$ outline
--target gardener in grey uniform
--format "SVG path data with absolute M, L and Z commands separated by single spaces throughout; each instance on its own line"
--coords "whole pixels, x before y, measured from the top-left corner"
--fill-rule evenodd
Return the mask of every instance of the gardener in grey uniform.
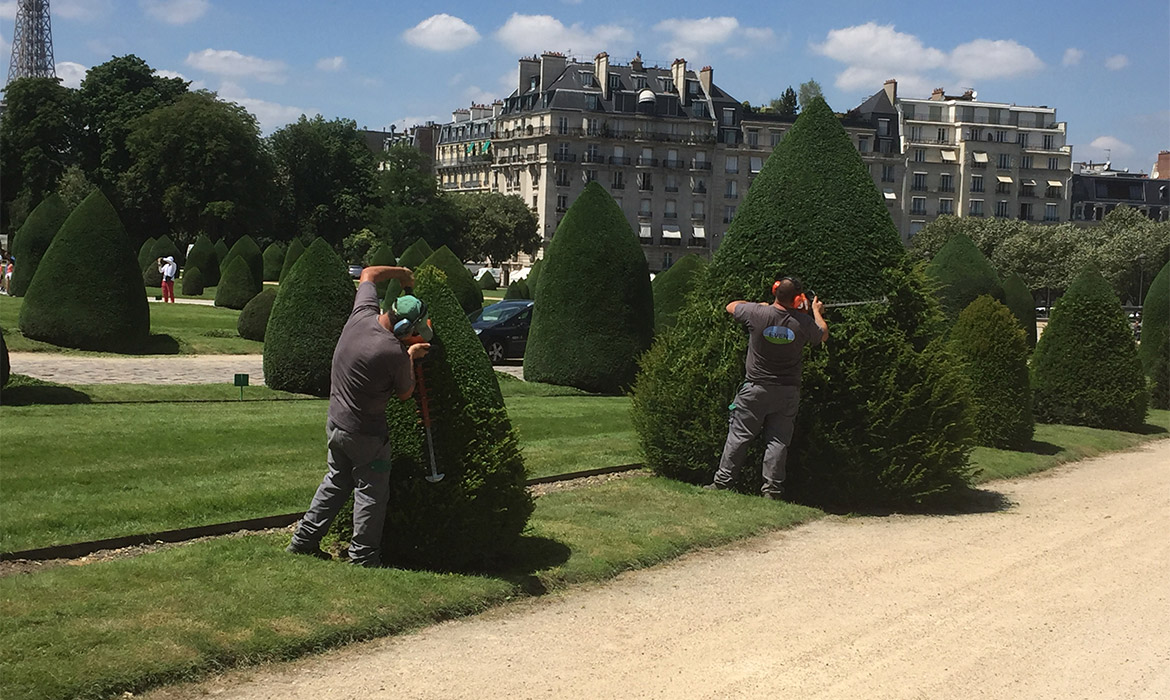
M 354 499 L 353 532 L 348 555 L 351 563 L 369 567 L 381 566 L 380 546 L 389 496 L 390 452 L 385 410 L 391 396 L 407 401 L 414 391 L 413 362 L 425 356 L 431 345 L 425 342 L 405 346 L 403 339 L 417 333 L 425 340 L 432 338 L 423 303 L 409 294 L 398 299 L 392 311 L 381 311 L 375 283 L 396 278 L 405 289 L 413 286 L 413 273 L 406 267 L 374 266 L 363 269 L 353 309 L 339 339 L 332 360 L 330 401 L 327 421 L 328 469 L 309 507 L 296 529 L 287 551 L 327 559 L 331 557 L 320 549 L 320 541 L 352 491 Z
M 815 296 L 811 304 L 812 316 L 797 309 L 797 298 L 802 292 L 799 280 L 786 276 L 775 283 L 773 303 L 755 303 L 739 300 L 727 304 L 726 310 L 747 327 L 749 334 L 745 381 L 734 400 L 729 420 L 729 428 L 720 463 L 713 482 L 705 488 L 715 490 L 730 489 L 743 466 L 750 442 L 762 431 L 766 445 L 762 468 L 763 478 L 762 492 L 767 499 L 781 499 L 787 453 L 799 404 L 802 357 L 804 345 L 818 345 L 828 338 L 829 330 L 822 316 L 823 305 Z

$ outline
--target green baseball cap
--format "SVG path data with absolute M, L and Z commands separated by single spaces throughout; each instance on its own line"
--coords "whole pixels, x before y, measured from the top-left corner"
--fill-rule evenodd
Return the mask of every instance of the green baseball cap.
M 433 331 L 430 325 L 425 302 L 412 295 L 405 295 L 395 300 L 393 307 L 393 312 L 395 316 L 395 334 L 401 337 L 407 337 L 415 333 L 421 336 L 423 340 L 429 342 L 433 336 Z M 407 326 L 400 331 L 398 327 L 405 322 Z

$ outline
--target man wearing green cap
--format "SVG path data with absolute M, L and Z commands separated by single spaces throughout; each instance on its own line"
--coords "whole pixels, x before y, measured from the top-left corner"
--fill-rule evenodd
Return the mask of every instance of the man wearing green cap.
M 348 554 L 349 562 L 368 567 L 381 567 L 381 540 L 389 496 L 390 451 L 385 412 L 390 397 L 408 401 L 414 390 L 413 362 L 426 356 L 432 334 L 426 314 L 425 303 L 409 294 L 398 299 L 391 310 L 381 310 L 375 285 L 395 278 L 405 290 L 413 287 L 413 272 L 404 267 L 374 266 L 362 270 L 353 309 L 338 341 L 332 360 L 330 400 L 327 423 L 328 471 L 317 490 L 309 508 L 297 526 L 287 551 L 327 559 L 331 557 L 320 549 L 320 541 L 352 492 L 354 500 L 353 531 Z M 404 339 L 419 335 L 424 340 L 407 346 Z

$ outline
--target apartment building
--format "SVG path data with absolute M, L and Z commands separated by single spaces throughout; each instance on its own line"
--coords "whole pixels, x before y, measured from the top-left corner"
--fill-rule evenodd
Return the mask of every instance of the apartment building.
M 492 106 L 472 104 L 469 109 L 457 109 L 452 114 L 452 121 L 439 126 L 434 151 L 434 162 L 435 172 L 441 187 L 449 191 L 472 192 L 490 190 L 493 141 L 497 119 L 502 109 L 503 101 L 496 101 Z
M 1155 221 L 1170 221 L 1170 180 L 1162 173 L 1170 174 L 1163 164 L 1170 165 L 1170 153 L 1162 152 L 1159 156 L 1159 165 L 1151 176 L 1140 173 L 1113 170 L 1110 163 L 1073 163 L 1071 189 L 1071 220 L 1076 223 L 1099 222 L 1111 211 L 1118 206 L 1130 206 Z
M 973 89 L 954 97 L 937 88 L 929 98 L 899 98 L 896 81 L 887 81 L 882 92 L 896 110 L 898 147 L 905 166 L 898 193 L 902 215 L 900 228 L 905 241 L 937 216 L 946 215 L 1008 218 L 1053 223 L 1070 220 L 1071 147 L 1066 143 L 1066 123 L 1056 121 L 1055 108 L 978 101 Z M 884 102 L 871 98 L 862 107 L 884 106 Z

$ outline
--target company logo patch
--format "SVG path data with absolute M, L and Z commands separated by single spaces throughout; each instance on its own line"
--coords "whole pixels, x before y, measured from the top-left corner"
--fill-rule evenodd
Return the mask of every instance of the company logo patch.
M 766 341 L 777 345 L 789 344 L 795 340 L 795 332 L 786 326 L 770 326 L 763 331 L 763 335 Z

